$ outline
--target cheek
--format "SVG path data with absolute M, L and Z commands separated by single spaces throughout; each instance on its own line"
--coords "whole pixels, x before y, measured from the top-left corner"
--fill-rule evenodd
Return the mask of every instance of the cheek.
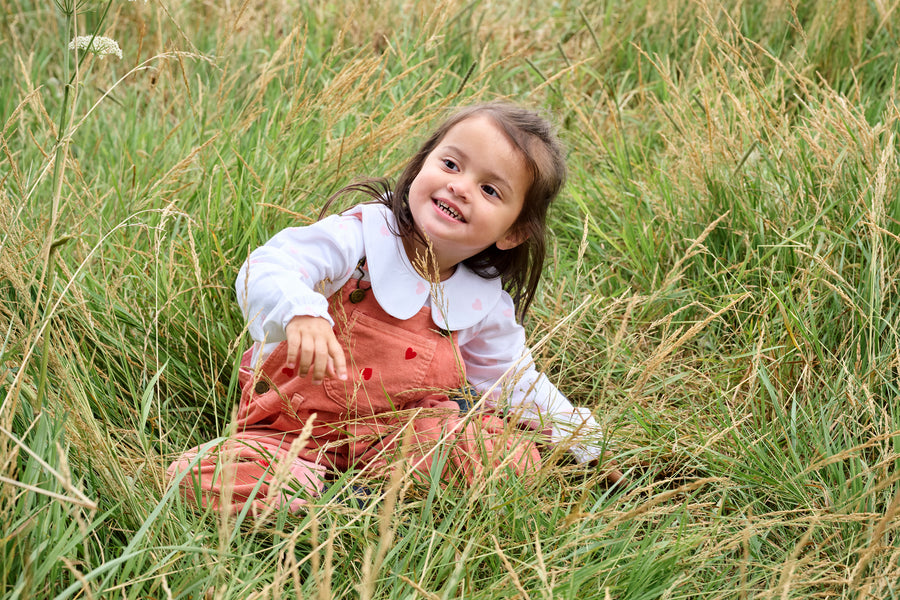
M 409 188 L 408 197 L 411 203 L 414 203 L 421 200 L 424 193 L 423 188 L 424 186 L 423 181 L 421 176 L 417 176 L 411 183 Z
M 509 228 L 521 230 L 527 228 L 527 224 L 522 219 L 522 210 L 520 206 L 516 208 L 511 208 L 506 215 L 506 221 L 509 226 Z

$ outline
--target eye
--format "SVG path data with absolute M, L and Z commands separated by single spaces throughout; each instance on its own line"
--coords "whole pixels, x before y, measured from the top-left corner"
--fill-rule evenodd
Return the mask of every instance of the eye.
M 489 184 L 486 184 L 481 186 L 483 192 L 488 195 L 494 197 L 499 198 L 500 195 L 498 190 Z
M 454 160 L 445 157 L 442 161 L 444 167 L 452 171 L 458 171 L 458 166 Z

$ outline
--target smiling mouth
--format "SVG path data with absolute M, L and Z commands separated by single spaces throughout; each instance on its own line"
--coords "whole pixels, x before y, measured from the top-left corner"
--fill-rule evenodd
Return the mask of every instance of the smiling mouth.
M 438 199 L 434 199 L 433 202 L 440 210 L 449 216 L 458 221 L 464 223 L 466 222 L 460 213 L 450 206 L 442 201 Z

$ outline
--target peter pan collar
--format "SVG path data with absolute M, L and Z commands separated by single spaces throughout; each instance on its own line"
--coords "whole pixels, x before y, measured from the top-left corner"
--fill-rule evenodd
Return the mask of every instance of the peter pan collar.
M 472 327 L 482 320 L 497 304 L 501 296 L 502 286 L 500 278 L 484 279 L 462 264 L 458 265 L 454 274 L 446 280 L 434 286 L 418 274 L 406 255 L 401 238 L 393 233 L 397 229 L 393 213 L 383 204 L 362 204 L 350 212 L 360 211 L 367 265 L 373 291 L 380 306 L 393 317 L 404 320 L 412 317 L 423 307 L 430 296 L 433 321 L 438 327 L 454 331 Z

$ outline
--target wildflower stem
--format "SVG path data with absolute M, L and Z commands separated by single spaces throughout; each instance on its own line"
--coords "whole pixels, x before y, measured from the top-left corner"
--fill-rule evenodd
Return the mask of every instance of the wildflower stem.
M 47 298 L 44 319 L 50 319 L 53 261 L 53 251 L 56 245 L 54 241 L 59 217 L 59 205 L 61 196 L 70 137 L 69 125 L 76 101 L 81 63 L 87 55 L 87 51 L 80 55 L 75 47 L 76 57 L 75 68 L 70 72 L 70 60 L 68 51 L 64 53 L 65 87 L 58 120 L 53 169 L 50 223 L 42 255 L 44 267 L 37 290 L 37 299 L 32 322 L 36 322 L 36 312 L 41 303 L 43 289 L 47 286 Z M 34 401 L 35 413 L 39 410 L 44 397 L 47 379 L 47 367 L 50 349 L 50 336 L 46 331 L 42 340 L 42 349 L 37 394 Z M 64 14 L 66 23 L 64 37 L 64 43 L 77 37 L 77 4 L 57 4 Z M 108 0 L 101 16 L 93 30 L 88 48 L 91 48 L 108 13 L 112 0 Z
M 58 218 L 59 206 L 69 137 L 67 132 L 70 112 L 70 92 L 77 83 L 78 63 L 73 74 L 69 77 L 69 55 L 65 52 L 64 67 L 66 74 L 63 99 L 57 124 L 57 129 L 52 180 L 53 186 L 51 201 L 51 214 L 49 227 L 42 254 L 44 267 L 37 289 L 37 299 L 35 303 L 35 310 L 32 321 L 36 323 L 38 307 L 42 305 L 42 292 L 50 283 L 50 274 L 52 267 L 52 250 Z M 40 410 L 46 388 L 47 368 L 50 335 L 45 331 L 42 343 L 42 350 L 37 394 L 34 399 L 33 407 L 36 412 Z M 67 5 L 64 7 L 60 6 L 66 16 L 65 39 L 66 41 L 75 28 L 75 8 Z M 50 295 L 49 288 L 44 319 L 49 318 Z M 74 103 L 76 96 L 72 94 L 71 102 Z
M 46 389 L 47 373 L 47 368 L 50 350 L 49 346 L 50 332 L 46 329 L 43 335 L 40 362 L 39 374 L 37 388 L 37 393 L 34 397 L 32 407 L 35 414 L 40 411 Z M 47 259 L 45 272 L 49 272 L 52 267 L 52 250 Z M 50 295 L 48 291 L 48 310 L 49 308 Z M 45 315 L 46 319 L 50 315 Z M 50 284 L 52 288 L 52 280 Z M 38 292 L 40 294 L 40 287 Z

